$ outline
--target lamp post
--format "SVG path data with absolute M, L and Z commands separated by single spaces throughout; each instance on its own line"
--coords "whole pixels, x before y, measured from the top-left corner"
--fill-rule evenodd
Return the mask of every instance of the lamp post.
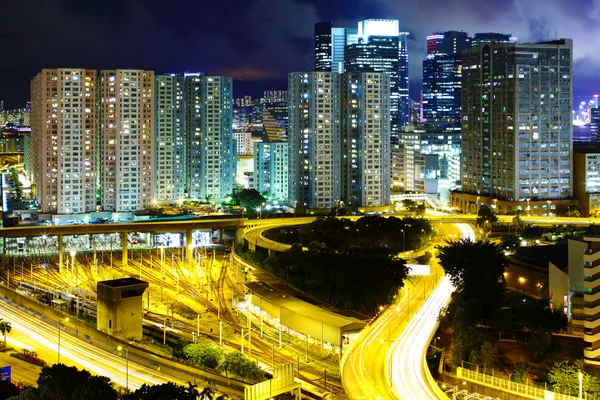
M 126 344 L 125 348 L 126 366 L 126 389 L 128 392 L 128 347 Z M 122 346 L 118 346 L 118 350 L 120 353 L 123 349 L 123 347 Z
M 480 196 L 477 196 L 476 203 L 476 211 L 478 215 L 479 209 L 479 204 Z
M 527 215 L 530 216 L 530 200 L 532 199 L 528 198 L 527 199 Z
M 551 200 L 547 200 L 548 208 L 548 216 L 550 219 L 551 215 L 551 206 L 552 202 Z
M 256 210 L 258 213 L 259 211 L 259 219 L 262 219 L 262 209 L 261 207 L 257 207 Z
M 401 231 L 403 235 L 403 252 L 405 252 L 405 231 L 403 228 Z

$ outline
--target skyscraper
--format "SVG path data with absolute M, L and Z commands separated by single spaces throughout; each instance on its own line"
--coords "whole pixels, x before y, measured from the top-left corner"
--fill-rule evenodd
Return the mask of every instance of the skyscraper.
M 383 73 L 344 73 L 342 81 L 342 135 L 341 139 L 342 147 L 341 157 L 342 161 L 342 199 L 348 206 L 381 206 L 390 204 L 390 117 L 391 108 L 390 93 L 390 75 Z
M 232 78 L 217 76 L 189 76 L 185 83 L 187 108 L 186 117 L 186 130 L 188 135 L 187 148 L 188 161 L 187 166 L 187 176 L 189 195 L 193 198 L 223 198 L 231 194 L 233 190 L 236 171 L 236 144 L 232 136 Z
M 101 71 L 102 146 L 101 150 L 102 172 L 101 202 L 103 211 L 134 211 L 151 207 L 154 201 L 155 191 L 154 186 L 155 182 L 154 107 L 154 71 L 118 69 Z
M 338 206 L 342 202 L 354 206 L 383 206 L 389 204 L 390 188 L 390 118 L 391 102 L 389 96 L 390 76 L 382 73 L 349 73 L 341 74 L 316 71 L 293 73 L 289 75 L 289 199 L 289 203 L 299 208 L 330 208 Z
M 290 73 L 288 82 L 289 100 L 289 201 L 296 208 L 332 208 L 340 199 L 340 159 L 339 155 L 340 143 L 340 74 L 323 71 Z
M 437 32 L 427 38 L 427 57 L 423 62 L 423 118 L 428 121 L 443 122 L 459 122 L 461 114 L 461 87 L 462 65 L 462 52 L 471 47 L 471 40 L 465 32 L 450 31 L 446 32 Z
M 184 126 L 185 116 L 185 100 L 184 75 L 172 74 L 168 75 L 156 75 L 155 80 L 155 155 L 156 177 L 156 200 L 160 201 L 169 200 L 175 200 L 184 198 L 186 182 L 185 178 L 186 156 L 186 138 Z
M 31 89 L 32 113 L 31 118 L 32 128 L 31 143 L 32 149 L 30 153 L 32 180 L 36 188 L 38 200 L 43 213 L 71 214 L 94 211 L 96 207 L 96 146 L 98 137 L 97 78 L 96 71 L 76 68 L 61 68 L 57 69 L 44 69 L 31 80 Z
M 477 195 L 476 208 L 484 201 L 494 199 L 506 202 L 527 202 L 527 208 L 530 201 L 540 202 L 540 207 L 554 209 L 557 200 L 571 197 L 573 193 L 572 166 L 572 39 L 564 39 L 532 44 L 487 43 L 463 53 L 462 116 L 462 149 L 463 161 L 462 184 L 463 195 L 454 194 L 456 205 L 464 210 L 470 208 L 471 198 Z
M 391 131 L 392 143 L 397 143 L 401 126 L 408 122 L 408 89 L 409 85 L 407 39 L 408 33 L 399 31 L 399 20 L 377 19 L 371 19 L 358 22 L 358 28 L 334 28 L 331 23 L 319 23 L 315 25 L 315 70 L 321 71 L 346 72 L 384 72 L 391 75 Z

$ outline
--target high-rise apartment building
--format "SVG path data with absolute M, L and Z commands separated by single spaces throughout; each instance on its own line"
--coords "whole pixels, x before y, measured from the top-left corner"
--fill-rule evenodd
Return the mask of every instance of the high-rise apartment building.
M 58 69 L 44 69 L 31 80 L 31 90 L 32 112 L 31 119 L 32 127 L 30 160 L 31 164 L 30 170 L 36 189 L 37 197 L 43 213 L 69 214 L 90 212 L 96 210 L 96 146 L 98 137 L 97 78 L 96 71 L 76 68 L 60 68 Z
M 253 155 L 253 150 L 252 133 L 248 131 L 244 132 L 233 132 L 232 135 L 236 143 L 236 155 Z
M 407 39 L 408 33 L 399 30 L 399 20 L 377 19 L 370 19 L 358 22 L 358 28 L 334 28 L 331 23 L 322 22 L 315 25 L 315 70 L 321 71 L 346 72 L 382 72 L 390 74 L 391 80 L 391 131 L 392 143 L 397 143 L 401 126 L 408 122 L 408 60 Z
M 171 74 L 155 76 L 155 111 L 154 116 L 155 138 L 155 159 L 154 163 L 156 168 L 156 200 L 161 201 L 183 199 L 185 194 L 186 181 L 185 177 L 186 157 L 186 139 L 184 123 L 185 119 L 185 98 L 184 75 Z
M 258 142 L 254 143 L 254 181 L 253 186 L 261 193 L 268 192 L 269 198 L 275 200 L 283 202 L 288 198 L 288 143 L 283 141 L 275 142 Z
M 187 106 L 186 127 L 188 136 L 187 147 L 187 176 L 189 196 L 193 198 L 225 198 L 233 192 L 236 169 L 236 143 L 232 136 L 232 78 L 217 76 L 189 76 L 185 81 Z
M 390 119 L 391 107 L 390 94 L 391 80 L 390 75 L 383 73 L 366 73 L 344 73 L 341 84 L 342 98 L 342 134 L 341 138 L 342 148 L 341 158 L 342 191 L 341 199 L 349 206 L 365 206 L 370 207 L 388 205 L 390 201 Z
M 537 201 L 551 203 L 556 200 L 569 198 L 573 195 L 572 159 L 572 39 L 552 41 L 532 44 L 486 44 L 463 52 L 462 118 L 462 153 L 463 157 L 462 194 L 453 194 L 455 206 L 464 209 L 469 209 L 473 196 L 477 197 L 476 204 L 491 199 L 514 202 Z
M 288 82 L 289 100 L 289 194 L 288 201 L 296 208 L 332 208 L 340 199 L 340 170 L 341 166 L 340 153 L 340 74 L 323 71 L 290 73 Z
M 155 84 L 153 71 L 129 69 L 101 70 L 101 85 L 102 141 L 101 145 L 102 175 L 101 200 L 103 211 L 134 211 L 151 207 L 155 199 L 155 160 L 154 127 L 155 121 L 154 90 Z
M 389 93 L 389 75 L 380 73 L 351 73 L 339 74 L 330 72 L 314 71 L 289 74 L 289 136 L 289 203 L 299 208 L 333 208 L 342 202 L 355 206 L 383 206 L 389 204 L 390 148 L 390 130 L 388 114 L 391 108 Z

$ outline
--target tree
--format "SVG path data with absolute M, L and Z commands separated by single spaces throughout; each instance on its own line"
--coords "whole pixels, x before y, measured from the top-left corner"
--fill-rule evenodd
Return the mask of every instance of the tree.
M 11 382 L 9 381 L 0 381 L 0 400 L 4 400 L 14 396 L 18 396 L 20 392 L 19 388 Z
M 123 396 L 122 400 L 197 400 L 198 394 L 197 390 L 193 387 L 192 389 L 177 385 L 171 382 L 159 385 L 150 385 L 144 384 L 134 392 Z
M 580 370 L 576 363 L 572 363 L 568 361 L 564 361 L 560 362 L 554 362 L 550 368 L 547 377 L 549 382 L 554 385 L 554 390 L 560 393 L 566 394 L 577 393 L 578 387 L 578 374 Z
M 90 376 L 85 382 L 75 387 L 70 400 L 117 400 L 118 396 L 117 393 L 112 384 L 110 378 L 103 376 Z
M 213 346 L 201 342 L 199 343 L 187 345 L 183 350 L 183 354 L 184 358 L 194 364 L 214 369 L 217 368 L 223 357 L 221 350 Z
M 237 194 L 237 198 L 239 199 L 239 203 L 241 207 L 245 207 L 249 212 L 256 212 L 257 209 L 263 207 L 266 200 L 257 190 L 253 189 L 244 189 Z
M 477 222 L 477 226 L 483 230 L 486 235 L 490 232 L 494 224 L 498 219 L 495 213 L 486 205 L 481 205 L 478 212 Z
M 515 235 L 519 235 L 522 233 L 523 229 L 523 223 L 521 217 L 521 213 L 520 210 L 514 218 L 513 216 L 512 222 L 512 226 L 514 234 Z
M 572 217 L 576 218 L 581 217 L 582 213 L 580 208 L 576 205 L 573 205 L 569 206 L 567 211 L 566 212 L 566 216 L 568 217 Z
M 479 303 L 481 316 L 486 319 L 490 317 L 496 309 L 503 304 L 505 287 L 503 274 L 507 262 L 500 245 L 485 241 L 472 242 L 469 238 L 459 241 L 451 242 L 446 246 L 437 246 L 440 264 L 448 275 L 462 297 Z M 474 314 L 474 319 L 480 316 Z
M 202 400 L 213 400 L 214 396 L 214 391 L 211 387 L 207 386 L 200 392 L 199 397 L 199 399 Z
M 91 374 L 86 370 L 79 371 L 76 367 L 69 367 L 63 364 L 55 364 L 50 367 L 44 367 L 41 371 L 37 380 L 38 388 L 41 400 L 70 400 L 73 393 L 76 387 L 85 383 L 90 378 Z
M 252 381 L 257 381 L 265 375 L 256 362 L 250 360 L 241 353 L 236 351 L 226 354 L 219 366 L 219 370 L 228 374 L 244 379 Z
M 530 368 L 530 365 L 524 360 L 519 357 L 513 366 L 512 380 L 513 382 L 522 383 L 525 381 L 525 377 Z
M 427 251 L 416 259 L 419 264 L 428 264 L 430 261 L 432 257 L 432 253 L 428 251 Z
M 486 369 L 491 369 L 493 368 L 497 353 L 497 347 L 489 342 L 484 342 L 481 347 L 480 354 L 481 352 L 481 360 L 482 366 Z
M 7 343 L 7 334 L 11 334 L 10 333 L 12 329 L 12 326 L 10 322 L 3 319 L 0 319 L 0 331 L 3 335 L 4 339 L 4 347 L 6 347 Z
M 480 337 L 466 311 L 463 307 L 458 307 L 454 313 L 453 323 L 454 327 L 452 352 L 453 356 L 453 362 L 456 366 L 461 365 L 462 361 L 466 360 L 468 356 L 473 356 L 474 360 L 478 361 L 479 357 L 477 353 L 480 341 Z
M 548 350 L 549 350 L 552 342 L 552 337 L 551 333 L 543 332 L 535 332 L 531 337 L 529 344 L 529 351 L 532 355 L 532 359 L 535 363 L 541 361 L 546 358 Z
M 17 199 L 21 199 L 23 191 L 23 186 L 19 178 L 19 175 L 15 168 L 11 168 L 10 171 L 10 179 L 15 192 L 15 196 Z
M 24 388 L 19 394 L 12 397 L 9 397 L 8 400 L 40 400 L 40 397 L 38 389 L 34 387 L 29 386 L 29 387 Z

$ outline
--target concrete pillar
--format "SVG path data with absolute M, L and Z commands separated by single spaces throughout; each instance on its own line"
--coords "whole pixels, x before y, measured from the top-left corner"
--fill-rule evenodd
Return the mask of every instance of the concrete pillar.
M 185 246 L 185 253 L 186 261 L 191 265 L 193 262 L 193 239 L 192 230 L 191 229 L 187 230 L 186 229 Z
M 219 229 L 219 243 L 222 244 L 223 242 L 223 235 L 224 229 Z
M 243 243 L 244 239 L 244 228 L 242 227 L 238 227 L 236 230 L 236 242 L 239 243 Z
M 127 232 L 123 232 L 121 233 L 122 253 L 122 259 L 123 267 L 127 267 L 128 265 L 128 234 Z
M 63 237 L 62 235 L 58 235 L 58 242 L 59 262 L 59 272 L 63 273 L 62 272 L 64 260 L 63 259 Z

